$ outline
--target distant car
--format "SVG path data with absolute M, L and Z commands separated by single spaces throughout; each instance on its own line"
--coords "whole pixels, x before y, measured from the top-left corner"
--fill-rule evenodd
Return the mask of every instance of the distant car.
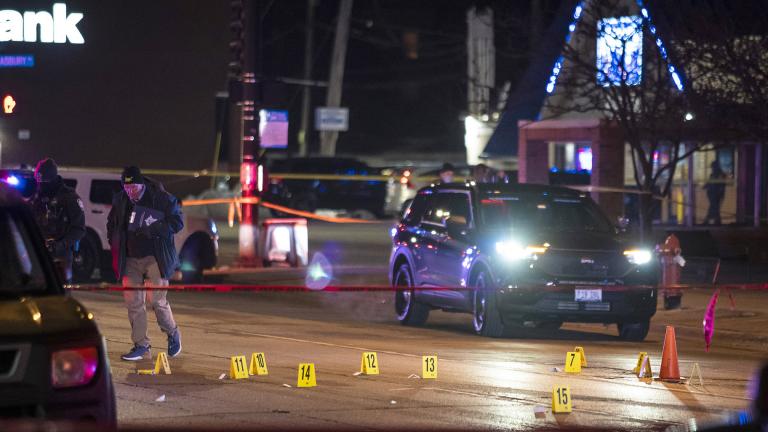
M 393 230 L 393 246 L 390 262 L 390 278 L 392 285 L 405 288 L 396 292 L 395 307 L 399 321 L 406 325 L 424 325 L 431 309 L 472 313 L 475 333 L 498 338 L 509 327 L 528 322 L 542 328 L 559 328 L 563 322 L 616 323 L 622 339 L 640 341 L 646 337 L 657 302 L 658 265 L 650 249 L 633 242 L 616 229 L 592 200 L 580 192 L 564 188 L 536 185 L 454 183 L 427 187 L 420 190 L 403 219 Z M 448 290 L 429 290 L 428 287 L 444 287 Z
M 0 274 L 0 338 L 0 418 L 22 419 L 26 418 L 59 419 L 94 421 L 109 427 L 116 427 L 116 409 L 114 389 L 104 341 L 90 312 L 76 300 L 66 294 L 61 284 L 61 279 L 43 246 L 44 242 L 31 214 L 15 190 L 4 184 L 0 184 L 0 259 L 3 264 Z
M 92 277 L 95 269 L 100 269 L 101 279 L 110 279 L 114 278 L 110 248 L 107 238 L 107 219 L 114 194 L 122 189 L 120 175 L 111 173 L 70 171 L 60 170 L 60 174 L 67 185 L 74 188 L 83 201 L 86 220 L 86 235 L 80 242 L 74 257 L 73 268 L 73 276 L 76 281 L 86 281 Z M 203 270 L 216 266 L 218 251 L 218 231 L 215 223 L 212 219 L 184 214 L 184 229 L 174 237 L 176 246 L 180 256 L 182 277 L 187 282 L 201 281 Z M 15 170 L 0 170 L 0 180 L 21 191 L 26 199 L 34 194 L 36 186 L 32 171 L 21 169 Z
M 343 210 L 348 213 L 359 216 L 365 214 L 381 217 L 385 216 L 386 181 L 380 180 L 361 181 L 357 180 L 311 179 L 279 179 L 274 175 L 284 173 L 331 175 L 380 175 L 380 171 L 357 159 L 325 157 L 311 157 L 307 158 L 275 159 L 268 165 L 270 184 L 266 198 L 273 203 L 300 210 L 312 212 L 321 209 Z

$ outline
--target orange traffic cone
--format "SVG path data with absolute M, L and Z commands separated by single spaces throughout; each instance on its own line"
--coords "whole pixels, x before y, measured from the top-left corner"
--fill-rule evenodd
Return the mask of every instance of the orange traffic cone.
M 659 376 L 659 380 L 680 381 L 680 376 L 676 343 L 674 326 L 667 326 L 664 340 L 662 358 Z

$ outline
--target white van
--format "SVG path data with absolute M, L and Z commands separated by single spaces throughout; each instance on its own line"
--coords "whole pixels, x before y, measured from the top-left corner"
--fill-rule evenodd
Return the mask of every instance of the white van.
M 74 188 L 84 203 L 86 226 L 86 236 L 81 240 L 73 265 L 73 275 L 75 280 L 82 281 L 93 279 L 114 280 L 110 248 L 107 238 L 107 220 L 114 194 L 122 189 L 120 175 L 111 173 L 69 171 L 61 168 L 59 173 L 67 185 Z M 174 236 L 176 248 L 179 252 L 183 280 L 187 282 L 199 282 L 202 278 L 202 271 L 216 266 L 218 253 L 218 232 L 214 221 L 209 218 L 188 215 L 184 213 L 184 229 Z

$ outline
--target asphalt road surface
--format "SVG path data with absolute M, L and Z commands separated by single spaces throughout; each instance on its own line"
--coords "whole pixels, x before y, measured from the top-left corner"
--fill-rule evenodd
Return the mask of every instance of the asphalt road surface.
M 765 359 L 768 348 L 768 318 L 764 293 L 735 293 L 733 311 L 726 296 L 719 305 L 713 348 L 705 353 L 700 321 L 711 292 L 699 290 L 685 294 L 683 310 L 657 312 L 647 341 L 638 344 L 618 340 L 614 326 L 567 324 L 560 330 L 547 332 L 523 328 L 503 340 L 472 335 L 470 316 L 434 311 L 424 329 L 400 327 L 393 316 L 392 293 L 170 293 L 169 297 L 183 336 L 182 356 L 170 360 L 172 375 L 138 375 L 135 370 L 153 367 L 149 360 L 136 363 L 124 362 L 118 356 L 130 349 L 129 326 L 120 293 L 82 292 L 74 294 L 93 312 L 106 338 L 116 387 L 120 426 L 128 427 L 154 426 L 237 428 L 250 427 L 352 429 L 527 429 L 557 426 L 594 426 L 626 430 L 664 430 L 670 427 L 712 423 L 748 406 L 746 390 L 752 371 Z M 311 225 L 311 250 L 321 251 L 337 266 L 336 283 L 384 283 L 388 250 L 388 224 L 363 226 Z M 649 352 L 654 373 L 658 373 L 666 324 L 675 326 L 681 373 L 687 378 L 695 361 L 701 368 L 704 386 L 639 380 L 632 372 L 639 351 Z M 211 279 L 231 282 L 302 284 L 303 271 L 279 268 L 214 274 Z M 269 374 L 241 380 L 229 380 L 230 356 L 265 352 Z M 551 413 L 552 388 L 561 385 L 570 386 L 574 411 L 568 415 Z M 589 365 L 579 374 L 563 373 L 566 354 L 576 345 L 584 347 Z M 297 388 L 298 363 L 315 363 L 318 387 Z M 362 352 L 377 351 L 381 374 L 370 376 L 359 375 Z M 438 379 L 421 379 L 423 355 L 438 355 Z M 166 341 L 149 314 L 154 356 L 166 348 Z M 222 242 L 222 260 L 234 258 L 235 241 L 225 238 Z

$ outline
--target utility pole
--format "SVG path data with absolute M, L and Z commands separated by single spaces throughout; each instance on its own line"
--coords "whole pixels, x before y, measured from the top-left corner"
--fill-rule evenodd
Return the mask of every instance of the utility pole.
M 345 62 L 350 20 L 353 3 L 353 0 L 341 0 L 338 16 L 336 30 L 335 39 L 329 78 L 329 87 L 326 99 L 326 107 L 340 107 Z M 335 152 L 338 135 L 338 131 L 323 131 L 321 134 L 321 154 L 325 156 L 334 156 Z
M 231 99 L 239 109 L 240 125 L 239 131 L 241 151 L 241 163 L 240 178 L 243 198 L 258 197 L 263 189 L 263 169 L 259 165 L 257 159 L 260 143 L 257 114 L 258 110 L 256 97 L 258 93 L 256 76 L 259 42 L 258 37 L 260 33 L 257 28 L 260 24 L 256 0 L 230 0 L 233 16 L 230 26 L 233 33 L 233 39 L 230 45 L 234 57 L 230 63 L 230 90 Z M 258 252 L 258 206 L 250 203 L 243 203 L 242 208 L 242 219 L 239 229 L 239 255 L 238 264 L 242 266 L 259 265 Z
M 303 77 L 305 81 L 311 80 L 313 61 L 314 12 L 316 4 L 316 0 L 307 0 L 307 6 L 305 30 L 304 74 Z M 308 143 L 309 119 L 311 99 L 311 87 L 305 85 L 303 89 L 302 100 L 301 123 L 301 127 L 298 138 L 299 146 L 299 156 L 306 156 L 308 152 Z

